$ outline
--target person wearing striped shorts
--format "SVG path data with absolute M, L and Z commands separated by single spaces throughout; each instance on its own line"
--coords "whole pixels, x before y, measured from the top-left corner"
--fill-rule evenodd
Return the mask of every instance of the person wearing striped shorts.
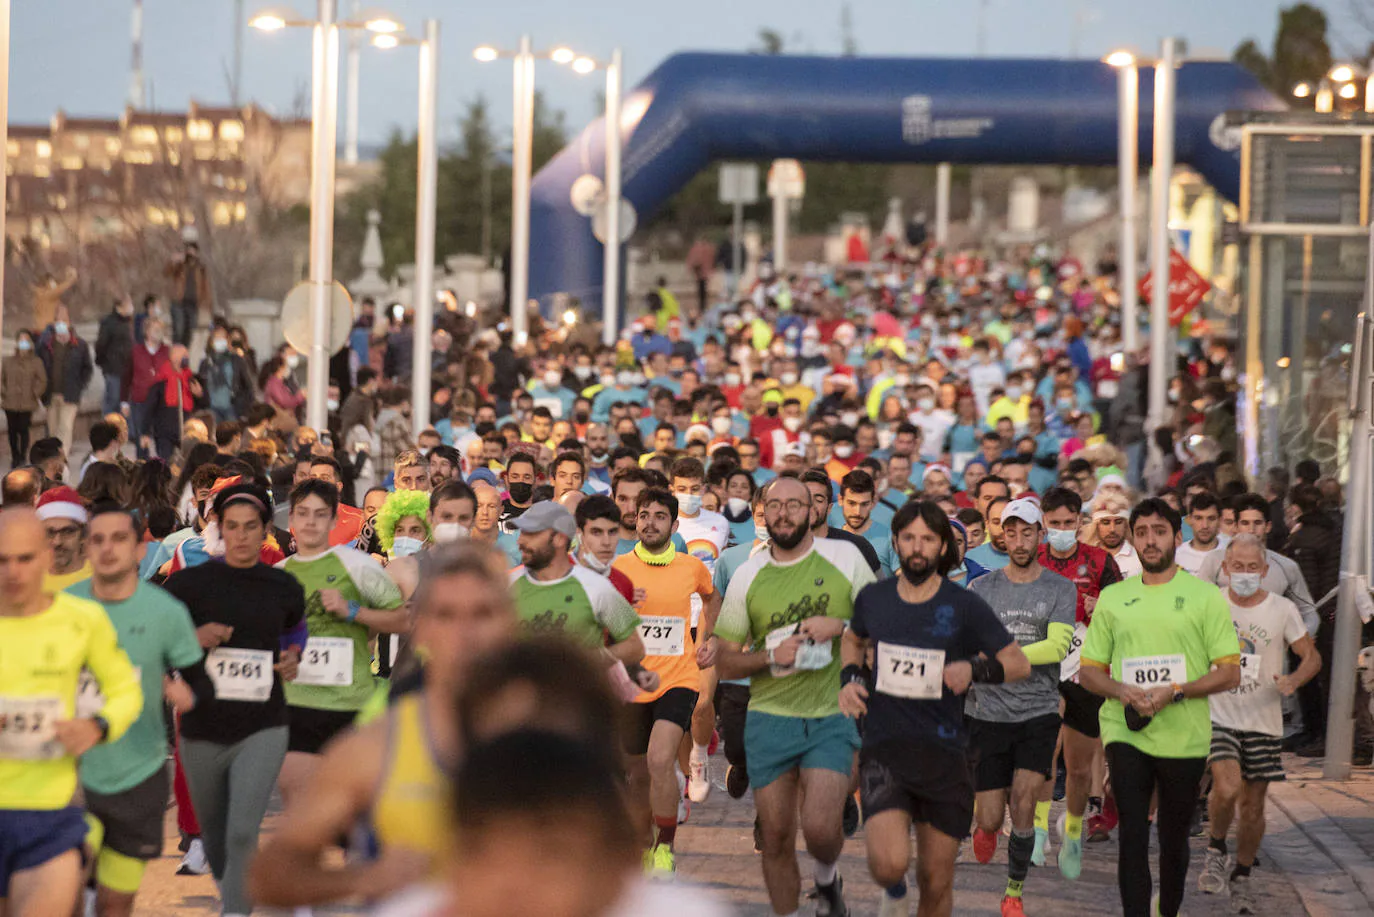
M 1241 649 L 1241 682 L 1237 687 L 1211 697 L 1212 737 L 1208 762 L 1214 782 L 1209 800 L 1210 840 L 1198 885 L 1203 892 L 1217 894 L 1229 890 L 1233 913 L 1253 914 L 1256 908 L 1248 886 L 1250 871 L 1264 831 L 1264 804 L 1269 783 L 1285 779 L 1280 756 L 1282 733 L 1282 700 L 1318 673 L 1322 661 L 1294 603 L 1260 587 L 1268 566 L 1264 544 L 1255 535 L 1239 535 L 1227 546 L 1224 567 L 1229 580 L 1225 589 Z M 1227 874 L 1231 864 L 1226 838 L 1238 805 L 1235 867 Z M 1291 648 L 1302 661 L 1293 673 L 1283 674 L 1285 650 Z

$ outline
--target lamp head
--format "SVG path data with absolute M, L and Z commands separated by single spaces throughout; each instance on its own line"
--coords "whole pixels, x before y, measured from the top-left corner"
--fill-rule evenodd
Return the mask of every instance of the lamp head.
M 394 49 L 400 44 L 400 39 L 398 35 L 394 33 L 377 33 L 372 37 L 371 42 L 374 47 L 385 50 Z
M 1292 94 L 1295 98 L 1304 99 L 1309 98 L 1312 94 L 1312 86 L 1306 82 L 1299 82 L 1292 88 Z
M 385 10 L 373 7 L 362 10 L 352 19 L 362 24 L 366 30 L 379 34 L 393 34 L 401 32 L 404 28 L 402 22 L 395 16 Z
M 562 65 L 566 65 L 573 62 L 577 56 L 573 50 L 565 46 L 561 46 L 554 49 L 550 54 L 550 59 L 555 63 Z
M 249 27 L 262 31 L 277 31 L 284 28 L 297 17 L 296 13 L 289 9 L 281 7 L 269 7 L 254 14 L 248 21 Z
M 578 58 L 572 62 L 572 68 L 577 74 L 585 75 L 593 72 L 596 68 L 596 63 L 593 59 L 584 56 Z
M 1111 52 L 1103 59 L 1105 63 L 1115 68 L 1121 69 L 1134 66 L 1136 62 L 1136 57 L 1134 53 L 1127 50 L 1122 49 Z
M 1340 64 L 1333 67 L 1329 74 L 1331 81 L 1337 83 L 1346 83 L 1353 80 L 1355 73 L 1352 66 L 1345 64 Z
M 495 47 L 488 45 L 482 45 L 474 50 L 473 55 L 477 61 L 485 63 L 497 60 L 499 56 L 499 52 Z

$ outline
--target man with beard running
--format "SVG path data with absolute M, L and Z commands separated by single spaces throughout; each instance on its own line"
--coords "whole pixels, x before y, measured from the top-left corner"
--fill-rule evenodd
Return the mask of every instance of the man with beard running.
M 908 912 L 906 875 L 911 859 L 911 829 L 916 828 L 919 917 L 947 917 L 953 912 L 953 873 L 960 840 L 967 835 L 974 812 L 974 791 L 966 756 L 968 740 L 963 697 L 972 683 L 995 685 L 1027 678 L 1032 664 L 983 598 L 948 581 L 944 574 L 958 565 L 957 549 L 947 516 L 934 502 L 913 500 L 900 509 L 891 523 L 902 573 L 862 590 L 844 640 L 840 708 L 847 717 L 866 716 L 860 772 L 869 867 L 874 880 L 884 889 L 879 917 L 898 917 Z M 876 659 L 871 682 L 862 669 L 871 648 Z
M 748 559 L 730 583 L 716 630 L 721 641 L 719 666 L 722 679 L 751 677 L 751 695 L 745 731 L 748 772 L 762 828 L 764 877 L 773 913 L 789 917 L 797 915 L 801 888 L 795 845 L 799 818 L 807 850 L 814 860 L 818 917 L 842 917 L 847 913 L 837 866 L 844 842 L 842 811 L 851 789 L 851 771 L 859 742 L 855 724 L 840 713 L 838 702 L 839 659 L 836 647 L 860 590 L 874 579 L 869 565 L 853 546 L 812 536 L 812 498 L 807 486 L 794 479 L 778 478 L 768 489 L 763 511 L 771 546 Z
M 968 588 L 991 606 L 1034 668 L 1028 680 L 1012 685 L 976 685 L 970 688 L 967 706 L 977 805 L 973 849 L 979 863 L 991 862 L 1006 809 L 1010 809 L 1012 828 L 1008 851 L 1009 882 L 1001 908 L 1004 917 L 1023 914 L 1021 896 L 1037 838 L 1034 823 L 1037 796 L 1048 783 L 1059 733 L 1059 663 L 1067 653 L 1072 639 L 1077 597 L 1070 581 L 1040 565 L 1039 554 L 1042 530 L 1042 512 L 1031 499 L 1017 499 L 1004 508 L 1000 519 L 1010 564 L 974 581 Z
M 1099 716 L 1120 819 L 1118 881 L 1124 917 L 1176 917 L 1183 897 L 1189 861 L 1188 831 L 1211 744 L 1212 728 L 1208 697 L 1240 684 L 1240 649 L 1228 604 L 1219 589 L 1177 568 L 1174 552 L 1181 541 L 1181 518 L 1162 498 L 1142 500 L 1132 513 L 1129 527 L 1143 566 L 1143 574 L 1108 587 L 1099 598 L 1081 652 L 1080 684 L 1106 699 Z M 1149 849 L 1151 797 L 1157 797 L 1160 880 L 1158 896 L 1152 906 Z

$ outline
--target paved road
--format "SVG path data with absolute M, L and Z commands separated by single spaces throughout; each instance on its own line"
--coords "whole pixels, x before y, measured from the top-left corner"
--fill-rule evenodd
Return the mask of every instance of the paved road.
M 1374 913 L 1359 888 L 1373 868 L 1364 848 L 1340 841 L 1351 836 L 1374 843 L 1374 820 L 1356 810 L 1328 816 L 1312 800 L 1359 805 L 1367 811 L 1374 780 L 1332 787 L 1295 781 L 1283 789 L 1290 808 L 1306 804 L 1311 810 L 1295 816 L 1271 805 L 1269 833 L 1253 883 L 1264 914 L 1285 917 Z M 691 818 L 678 834 L 680 880 L 700 884 L 732 903 L 740 917 L 766 917 L 770 914 L 752 841 L 753 810 L 749 799 L 730 800 L 719 781 L 708 802 L 694 807 Z M 1063 879 L 1054 866 L 1053 851 L 1047 868 L 1033 869 L 1025 892 L 1028 915 L 1120 915 L 1115 878 L 1116 844 L 1109 842 L 1087 845 L 1082 876 L 1076 883 Z M 178 857 L 170 854 L 152 864 L 137 906 L 138 917 L 195 917 L 218 914 L 213 883 L 207 878 L 175 876 Z M 956 914 L 972 917 L 997 917 L 1006 878 L 1006 847 L 1004 838 L 993 864 L 977 865 L 967 851 L 956 872 Z M 851 913 L 866 917 L 877 913 L 878 892 L 867 875 L 861 832 L 847 844 L 841 866 Z M 1182 912 L 1189 917 L 1218 917 L 1232 913 L 1226 898 L 1199 894 L 1194 885 L 1201 860 L 1203 841 L 1194 839 L 1190 886 Z M 176 850 L 174 813 L 169 811 L 167 851 Z M 355 908 L 333 908 L 317 912 L 323 915 L 358 913 Z M 803 872 L 809 886 L 810 861 L 802 854 Z M 264 827 L 269 833 L 279 815 L 273 812 Z M 1326 844 L 1312 838 L 1328 832 Z M 803 914 L 813 913 L 812 905 L 804 905 Z M 723 776 L 721 761 L 715 775 Z M 1292 874 L 1279 864 L 1288 863 Z

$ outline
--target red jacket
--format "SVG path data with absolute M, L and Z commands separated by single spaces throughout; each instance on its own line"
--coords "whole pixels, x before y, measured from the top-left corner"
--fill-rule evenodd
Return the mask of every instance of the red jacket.
M 194 410 L 194 397 L 191 390 L 191 385 L 194 375 L 189 368 L 175 369 L 168 360 L 160 365 L 154 377 L 154 383 L 165 382 L 165 395 L 162 404 L 167 407 L 176 407 L 178 403 L 177 398 L 180 394 L 182 411 L 189 413 Z
M 1092 614 L 1085 609 L 1085 598 L 1091 596 L 1096 599 L 1107 586 L 1120 582 L 1123 578 L 1112 556 L 1103 548 L 1080 543 L 1071 557 L 1061 559 L 1054 556 L 1046 542 L 1039 547 L 1039 561 L 1042 566 L 1063 576 L 1073 582 L 1078 593 L 1076 615 L 1077 623 L 1088 624 Z
M 147 401 L 149 389 L 157 380 L 158 369 L 169 361 L 169 348 L 162 344 L 155 353 L 150 354 L 145 343 L 141 342 L 133 348 L 130 372 L 129 387 L 129 400 L 131 404 Z

